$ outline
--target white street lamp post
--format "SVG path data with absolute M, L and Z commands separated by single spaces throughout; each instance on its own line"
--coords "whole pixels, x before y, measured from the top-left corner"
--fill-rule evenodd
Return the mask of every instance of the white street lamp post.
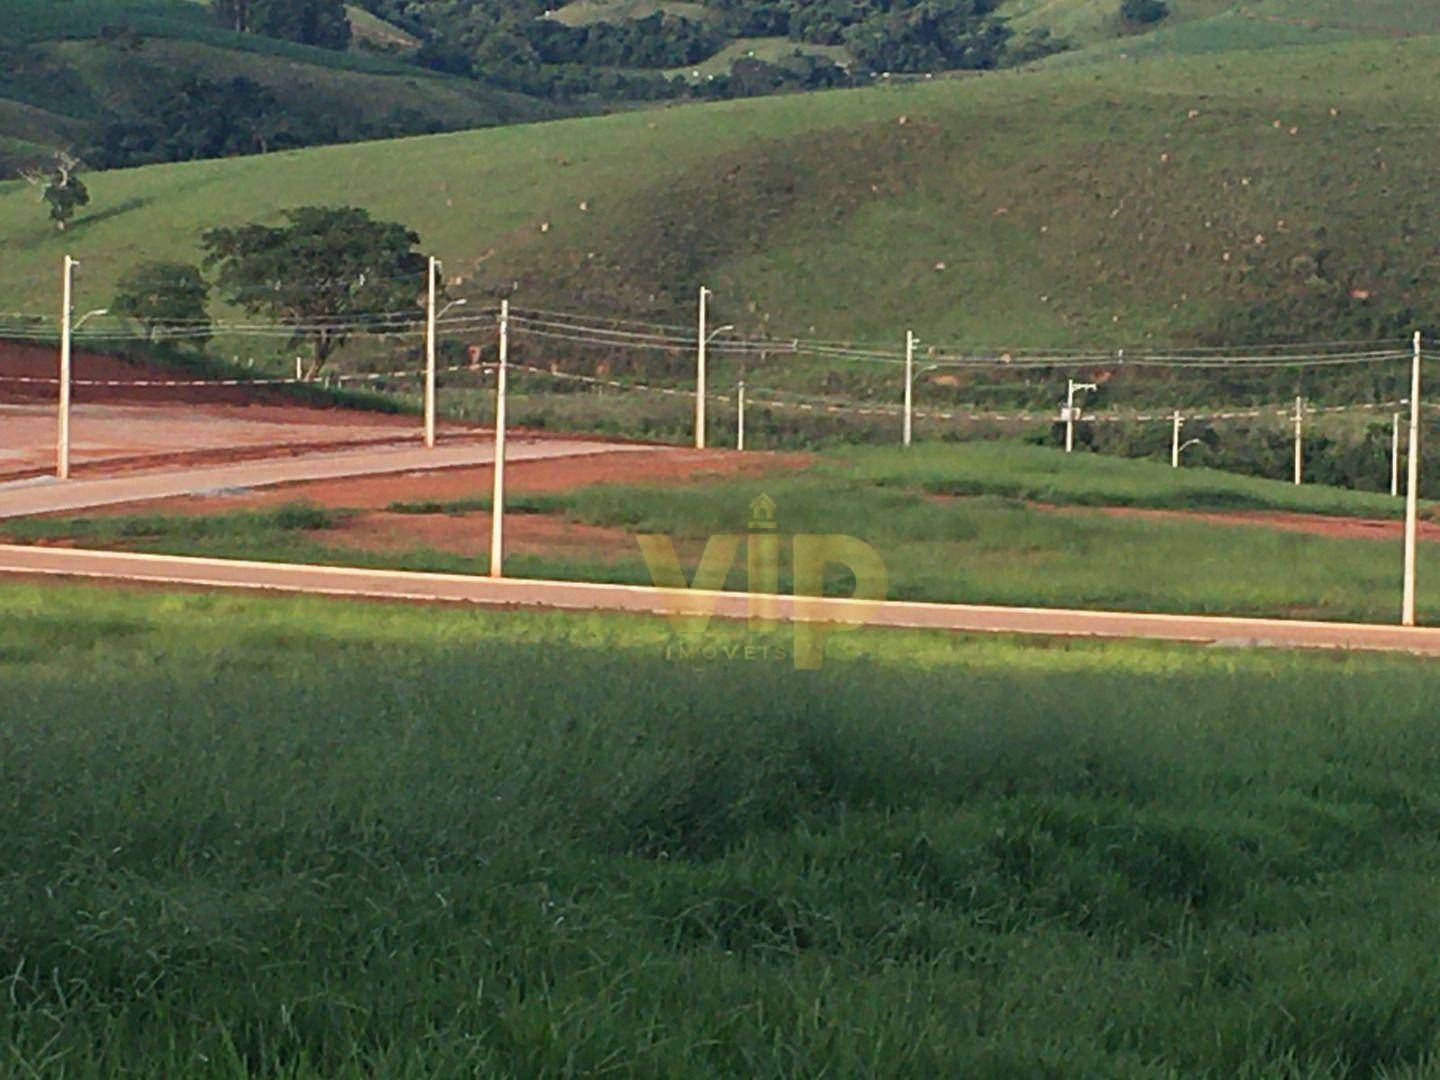
M 75 269 L 81 264 L 66 254 L 63 265 L 61 333 L 57 418 L 57 480 L 68 480 L 70 476 L 71 424 L 72 336 L 89 318 L 107 315 L 109 309 L 98 309 L 88 312 L 77 321 L 73 321 L 73 282 Z
M 1064 418 L 1066 425 L 1066 442 L 1065 449 L 1067 454 L 1073 453 L 1074 445 L 1074 428 L 1077 415 L 1077 410 L 1075 406 L 1075 399 L 1077 392 L 1082 391 L 1094 392 L 1098 390 L 1098 384 L 1090 384 L 1078 383 L 1071 378 L 1068 382 L 1067 400 L 1064 412 Z

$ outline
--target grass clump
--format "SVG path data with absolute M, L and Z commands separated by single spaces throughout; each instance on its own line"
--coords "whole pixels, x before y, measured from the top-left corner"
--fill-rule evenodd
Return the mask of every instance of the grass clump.
M 129 545 L 135 541 L 176 541 L 184 543 L 220 543 L 256 546 L 297 533 L 316 532 L 333 527 L 346 515 L 304 502 L 293 502 L 271 510 L 247 511 L 213 515 L 165 515 L 153 514 L 63 518 L 52 517 L 5 521 L 0 528 L 7 537 L 17 542 L 39 542 L 65 540 L 102 545 Z
M 462 516 L 474 513 L 489 513 L 493 508 L 493 498 L 486 496 L 448 500 L 397 501 L 389 504 L 386 509 L 390 512 L 408 515 L 425 516 L 437 515 Z M 526 514 L 543 514 L 556 512 L 564 507 L 564 500 L 556 496 L 511 494 L 506 496 L 505 507 L 507 513 Z

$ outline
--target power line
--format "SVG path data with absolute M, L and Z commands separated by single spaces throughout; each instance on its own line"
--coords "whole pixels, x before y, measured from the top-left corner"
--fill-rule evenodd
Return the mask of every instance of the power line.
M 1299 368 L 1380 363 L 1409 358 L 1392 338 L 1374 342 L 1344 340 L 1232 346 L 1203 346 L 1104 351 L 1071 348 L 1024 350 L 928 350 L 924 358 L 931 369 L 961 370 L 1067 368 L 1113 369 L 1134 368 Z M 609 348 L 685 353 L 697 347 L 695 336 L 688 328 L 621 317 L 520 308 L 511 320 L 515 331 L 538 339 Z M 167 324 L 160 336 L 173 339 L 225 336 L 275 338 L 328 334 L 411 337 L 424 333 L 424 314 L 417 310 L 365 312 L 275 320 L 178 320 Z M 895 347 L 792 337 L 787 338 L 732 334 L 710 343 L 713 353 L 734 357 L 787 355 L 837 361 L 892 365 L 904 363 L 904 353 Z M 22 340 L 46 340 L 56 315 L 13 312 L 0 316 L 0 335 Z M 149 330 L 112 329 L 99 325 L 76 331 L 73 338 L 92 342 L 142 340 L 155 336 Z M 494 324 L 497 315 L 490 309 L 441 319 L 436 328 L 445 332 L 475 331 Z M 115 323 L 124 317 L 109 314 L 103 318 Z M 412 280 L 408 277 L 373 280 Z

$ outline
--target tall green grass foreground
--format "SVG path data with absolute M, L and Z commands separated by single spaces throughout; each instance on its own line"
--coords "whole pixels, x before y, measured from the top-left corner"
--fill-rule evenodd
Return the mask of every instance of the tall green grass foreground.
M 0 1071 L 11 1074 L 222 1076 L 686 1075 L 793 1076 L 1431 1075 L 1440 1041 L 1440 785 L 1433 713 L 1434 669 L 1417 661 L 1086 645 L 1045 646 L 916 634 L 854 634 L 823 672 L 799 675 L 785 663 L 673 663 L 661 622 L 4 586 L 0 605 Z

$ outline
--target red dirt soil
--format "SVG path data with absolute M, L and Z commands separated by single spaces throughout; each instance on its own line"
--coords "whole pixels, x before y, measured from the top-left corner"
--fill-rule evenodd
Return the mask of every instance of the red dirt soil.
M 294 403 L 278 388 L 253 387 L 194 387 L 94 386 L 76 385 L 71 389 L 74 403 L 112 403 L 277 404 Z M 7 382 L 6 378 L 56 379 L 58 372 L 58 355 L 55 347 L 0 341 L 0 402 L 23 403 L 44 403 L 56 400 L 57 388 L 55 384 Z M 93 381 L 132 383 L 159 380 L 189 380 L 212 377 L 189 374 L 178 368 L 160 368 L 100 354 L 77 352 L 72 356 L 72 378 L 78 383 Z
M 430 550 L 483 559 L 488 557 L 491 519 L 489 513 L 415 515 L 385 511 L 393 502 L 440 502 L 490 496 L 493 480 L 492 469 L 487 465 L 431 472 L 363 477 L 289 485 L 223 496 L 190 497 L 87 510 L 84 516 L 110 516 L 137 513 L 176 516 L 215 514 L 302 502 L 327 508 L 362 510 L 314 536 L 333 549 L 391 553 Z M 667 484 L 763 474 L 806 465 L 809 455 L 663 449 L 515 462 L 507 468 L 507 489 L 515 494 L 559 492 L 606 483 Z M 510 514 L 506 521 L 506 549 L 513 554 L 574 558 L 610 562 L 639 554 L 633 534 L 626 530 L 575 523 L 554 515 Z M 63 541 L 45 546 L 73 546 Z
M 71 411 L 72 474 L 83 477 L 117 474 L 145 469 L 230 463 L 237 461 L 290 456 L 301 453 L 419 441 L 417 421 L 413 418 L 337 408 L 323 409 L 294 405 L 198 405 L 174 404 L 80 404 Z M 55 466 L 55 408 L 33 404 L 0 404 L 0 481 L 51 475 Z M 444 433 L 447 439 L 466 429 L 454 429 Z
M 220 496 L 187 497 L 85 511 L 87 516 L 143 513 L 161 515 L 201 515 L 303 502 L 330 509 L 383 510 L 395 502 L 442 502 L 490 496 L 494 476 L 489 464 L 466 468 L 310 482 Z M 679 483 L 742 476 L 756 476 L 779 469 L 800 468 L 810 461 L 809 455 L 666 448 L 509 463 L 506 470 L 507 490 L 519 494 L 560 492 L 601 484 Z M 429 516 L 402 515 L 416 521 Z M 514 515 L 515 521 L 529 515 Z
M 1225 526 L 1256 526 L 1331 538 L 1400 541 L 1404 534 L 1403 521 L 1353 518 L 1273 511 L 1206 512 L 1118 507 L 1045 507 L 1050 511 L 1071 514 L 1101 514 L 1107 516 L 1163 521 L 1200 522 Z M 1440 524 L 1423 520 L 1420 524 L 1420 538 L 1425 541 L 1440 542 Z
M 149 387 L 137 385 L 97 386 L 75 385 L 72 394 L 72 467 L 76 476 L 90 476 L 161 467 L 218 464 L 343 447 L 389 444 L 419 437 L 419 419 L 410 416 L 298 403 L 284 390 L 274 387 Z M 55 403 L 57 385 L 6 381 L 15 378 L 54 379 L 58 371 L 55 348 L 0 342 L 0 479 L 11 480 L 47 475 L 54 469 Z M 183 370 L 160 368 L 94 353 L 77 353 L 72 370 L 76 381 L 98 380 L 126 384 L 190 379 Z M 475 430 L 467 426 L 446 424 L 441 431 L 448 435 Z
M 487 512 L 461 516 L 405 514 L 370 512 L 355 516 L 318 535 L 328 547 L 369 552 L 400 553 L 421 549 L 484 559 L 488 558 L 491 518 Z M 606 561 L 639 554 L 634 536 L 624 530 L 570 522 L 553 515 L 508 514 L 505 524 L 505 549 L 509 554 L 555 556 Z

